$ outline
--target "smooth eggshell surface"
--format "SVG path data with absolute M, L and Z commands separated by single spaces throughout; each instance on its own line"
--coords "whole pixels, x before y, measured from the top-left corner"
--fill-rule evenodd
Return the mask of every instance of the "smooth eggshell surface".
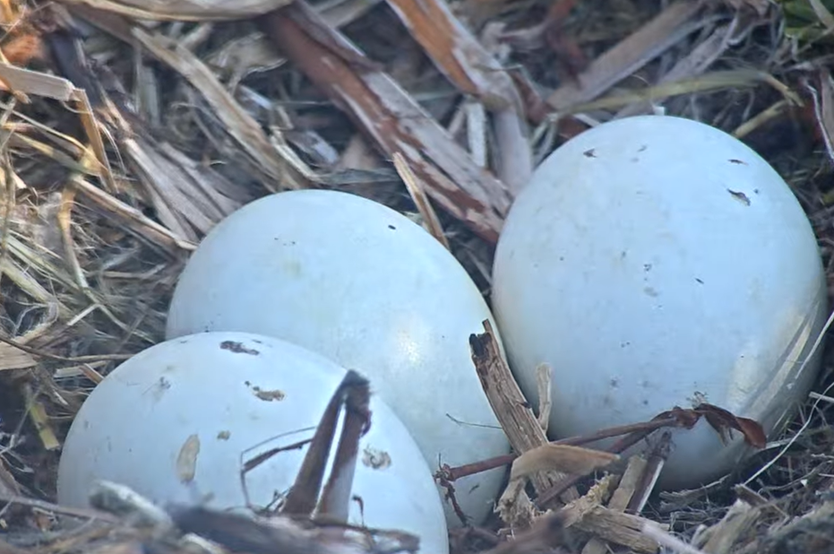
M 217 225 L 200 244 L 181 275 L 170 306 L 167 327 L 167 338 L 204 331 L 245 331 L 278 337 L 321 353 L 345 367 L 358 370 L 370 379 L 372 388 L 394 410 L 413 435 L 432 469 L 443 463 L 453 467 L 508 453 L 509 446 L 479 382 L 468 343 L 470 334 L 484 332 L 482 321 L 493 318 L 479 290 L 457 260 L 421 227 L 383 205 L 352 194 L 318 189 L 277 193 L 248 204 Z M 456 481 L 456 497 L 463 510 L 479 524 L 490 512 L 505 472 L 501 468 Z M 447 502 L 447 522 L 455 527 L 461 524 Z
M 63 505 L 88 506 L 87 494 L 95 480 L 103 479 L 127 485 L 157 503 L 203 504 L 214 509 L 246 509 L 246 500 L 240 478 L 242 462 L 268 450 L 311 438 L 331 397 L 347 371 L 319 355 L 278 339 L 242 333 L 203 333 L 156 344 L 120 365 L 92 391 L 74 420 L 66 440 L 59 465 L 58 498 Z M 361 439 L 352 492 L 364 502 L 351 501 L 349 521 L 358 525 L 411 532 L 421 537 L 421 552 L 447 554 L 448 539 L 442 503 L 429 468 L 410 434 L 385 403 L 371 396 L 371 430 Z M 291 487 L 306 452 L 307 448 L 282 451 L 246 474 L 246 488 L 251 504 L 265 508 Z
M 782 177 L 750 148 L 721 130 L 687 119 L 664 116 L 637 116 L 602 124 L 565 143 L 545 160 L 512 206 L 498 244 L 494 264 L 493 307 L 513 371 L 527 397 L 536 404 L 536 365 L 546 361 L 553 370 L 550 433 L 553 438 L 585 434 L 607 427 L 646 420 L 677 405 L 688 409 L 702 400 L 760 422 L 768 432 L 780 429 L 806 395 L 819 368 L 819 355 L 807 358 L 827 316 L 825 280 L 815 237 L 806 215 Z M 737 435 L 726 449 L 712 429 L 702 420 L 693 431 L 675 431 L 673 452 L 661 476 L 660 486 L 671 488 L 694 486 L 726 474 L 749 451 Z

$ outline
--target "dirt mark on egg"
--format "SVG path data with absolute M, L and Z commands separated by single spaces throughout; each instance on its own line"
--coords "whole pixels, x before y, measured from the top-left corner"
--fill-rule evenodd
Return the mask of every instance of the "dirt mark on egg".
M 263 389 L 256 385 L 252 385 L 249 381 L 244 382 L 252 391 L 258 399 L 266 401 L 280 401 L 284 399 L 286 395 L 284 392 L 279 389 L 267 390 Z
M 744 193 L 739 191 L 735 191 L 728 189 L 727 190 L 732 196 L 734 198 L 746 206 L 750 206 L 751 202 L 748 196 Z
M 252 355 L 259 355 L 260 353 L 258 350 L 246 348 L 243 343 L 235 341 L 228 340 L 220 343 L 220 348 L 235 353 L 240 353 Z
M 369 447 L 364 447 L 363 452 L 362 463 L 367 467 L 374 469 L 384 469 L 390 467 L 392 463 L 390 455 L 385 451 L 376 449 Z

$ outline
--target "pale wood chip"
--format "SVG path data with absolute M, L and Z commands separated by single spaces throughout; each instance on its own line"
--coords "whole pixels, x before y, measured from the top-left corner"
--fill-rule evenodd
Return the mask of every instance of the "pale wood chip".
M 38 363 L 31 355 L 11 345 L 4 343 L 0 343 L 0 371 L 16 369 L 26 369 L 34 366 Z

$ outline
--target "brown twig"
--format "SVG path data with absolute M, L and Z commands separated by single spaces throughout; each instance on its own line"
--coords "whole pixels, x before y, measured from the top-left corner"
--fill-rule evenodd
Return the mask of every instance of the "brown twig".
M 364 55 L 343 38 L 341 34 L 327 26 L 303 0 L 298 0 L 289 6 L 270 13 L 259 20 L 265 33 L 298 68 L 352 118 L 357 125 L 389 156 L 399 151 L 406 159 L 410 167 L 426 186 L 426 191 L 441 207 L 489 242 L 496 242 L 511 200 L 506 186 L 491 174 L 474 163 L 469 154 L 398 85 L 386 73 L 358 64 L 354 58 L 365 59 Z M 339 49 L 329 47 L 330 43 L 339 43 Z M 352 52 L 350 59 L 344 54 L 345 50 Z
M 530 450 L 548 443 L 547 437 L 515 380 L 506 362 L 500 352 L 490 321 L 484 319 L 483 324 L 486 333 L 471 335 L 469 340 L 474 364 L 483 389 L 491 406 L 514 450 L 522 454 Z M 531 479 L 535 489 L 539 492 L 546 490 L 565 477 L 561 472 L 537 472 Z M 578 497 L 577 491 L 569 491 L 567 502 Z

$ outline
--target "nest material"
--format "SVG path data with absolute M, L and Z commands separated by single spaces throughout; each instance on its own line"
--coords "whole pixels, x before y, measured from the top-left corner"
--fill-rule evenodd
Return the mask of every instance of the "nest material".
M 246 203 L 271 192 L 309 187 L 345 190 L 374 199 L 422 223 L 452 251 L 488 298 L 492 249 L 506 211 L 535 166 L 560 143 L 600 121 L 659 110 L 707 122 L 749 143 L 786 178 L 812 221 L 831 276 L 831 175 L 834 87 L 830 73 L 832 16 L 829 3 L 746 0 L 658 3 L 639 0 L 576 1 L 298 0 L 256 17 L 212 2 L 217 12 L 185 17 L 107 9 L 110 1 L 22 2 L 0 1 L 2 113 L 0 192 L 0 475 L 0 528 L 9 531 L 0 552 L 112 549 L 135 551 L 145 532 L 128 520 L 83 532 L 64 529 L 65 510 L 43 502 L 54 498 L 56 464 L 65 432 L 88 391 L 119 362 L 163 339 L 165 315 L 173 286 L 191 250 L 219 220 Z M 816 553 L 832 549 L 831 434 L 826 423 L 831 364 L 826 356 L 826 370 L 794 425 L 734 475 L 703 489 L 641 499 L 639 524 L 651 519 L 662 527 L 632 529 L 638 535 L 677 551 Z M 540 525 L 507 542 L 500 522 L 452 536 L 454 550 L 537 549 L 570 523 L 528 508 L 526 513 Z M 627 468 L 618 483 L 589 480 L 572 498 L 576 522 L 600 509 L 623 512 L 629 506 L 615 492 L 630 487 Z M 599 529 L 579 524 L 583 553 L 604 552 L 609 538 Z

